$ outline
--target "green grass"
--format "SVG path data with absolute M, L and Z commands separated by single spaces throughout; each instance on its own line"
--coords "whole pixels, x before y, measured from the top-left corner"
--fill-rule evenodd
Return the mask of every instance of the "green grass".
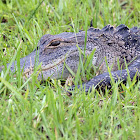
M 90 93 L 86 95 L 83 91 L 76 90 L 77 93 L 70 97 L 61 89 L 61 85 L 59 80 L 47 81 L 41 84 L 37 79 L 36 72 L 40 66 L 38 66 L 30 79 L 24 80 L 19 70 L 20 69 L 19 65 L 16 74 L 17 79 L 8 69 L 1 74 L 0 81 L 0 139 L 68 139 L 136 139 L 140 139 L 140 81 L 136 85 L 134 79 L 131 83 L 129 79 L 126 85 L 121 84 L 121 88 L 118 88 L 118 83 L 114 83 L 111 90 L 100 91 L 94 90 Z M 96 27 L 101 28 L 108 24 L 116 26 L 120 24 L 125 24 L 129 27 L 138 26 L 140 25 L 140 5 L 138 0 L 109 0 L 111 1 L 105 0 L 59 0 L 44 1 L 34 0 L 7 0 L 5 5 L 1 0 L 0 4 L 0 66 L 5 65 L 17 59 L 18 63 L 19 63 L 19 58 L 27 55 L 33 51 L 42 35 L 47 34 L 57 34 L 65 31 L 72 32 L 80 30 L 86 30 L 90 25 L 90 21 L 93 20 L 93 26 Z M 84 72 L 81 73 L 83 74 L 77 73 L 75 83 L 81 83 L 79 75 L 88 79 L 92 78 L 89 71 L 85 76 Z M 90 63 L 89 59 L 87 63 Z M 73 24 L 74 28 L 71 27 Z

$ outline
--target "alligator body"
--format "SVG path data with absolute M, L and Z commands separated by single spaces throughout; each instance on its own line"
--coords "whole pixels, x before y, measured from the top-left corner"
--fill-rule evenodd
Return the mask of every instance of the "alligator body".
M 20 66 L 23 71 L 24 76 L 30 77 L 34 69 L 35 64 L 37 59 L 37 64 L 42 63 L 41 68 L 41 72 L 38 76 L 39 80 L 43 79 L 47 79 L 49 77 L 58 79 L 59 78 L 66 79 L 70 74 L 68 70 L 65 66 L 65 64 L 69 66 L 73 72 L 77 72 L 79 61 L 79 53 L 77 45 L 83 52 L 85 47 L 85 54 L 88 55 L 95 49 L 96 49 L 92 62 L 93 65 L 97 66 L 102 65 L 102 72 L 104 73 L 97 76 L 82 85 L 85 86 L 86 93 L 92 86 L 104 86 L 109 85 L 111 81 L 105 61 L 105 56 L 109 67 L 112 67 L 112 71 L 111 73 L 115 81 L 118 81 L 118 79 L 125 81 L 127 80 L 128 74 L 127 70 L 125 68 L 125 59 L 127 64 L 130 62 L 132 63 L 128 67 L 129 72 L 131 80 L 136 75 L 139 79 L 140 67 L 140 28 L 134 27 L 130 29 L 126 26 L 122 24 L 117 27 L 116 28 L 110 25 L 106 26 L 102 29 L 89 28 L 87 32 L 87 39 L 85 43 L 85 31 L 81 31 L 77 33 L 66 32 L 56 35 L 45 34 L 40 40 L 36 49 L 31 53 L 27 57 L 21 58 L 20 62 Z M 16 66 L 16 62 L 11 65 L 11 71 L 14 71 Z M 122 66 L 122 70 L 118 70 L 117 60 L 118 62 L 118 59 L 121 66 Z M 75 88 L 73 86 L 71 89 Z M 83 46 L 86 44 L 86 47 Z

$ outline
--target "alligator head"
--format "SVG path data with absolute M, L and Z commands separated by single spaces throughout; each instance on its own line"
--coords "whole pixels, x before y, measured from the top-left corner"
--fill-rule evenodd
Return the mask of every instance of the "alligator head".
M 77 44 L 82 51 L 84 48 L 85 33 L 86 32 L 82 31 L 78 33 L 77 34 L 69 32 L 65 32 L 57 35 L 53 35 L 47 34 L 43 36 L 42 37 L 39 42 L 36 49 L 27 56 L 23 58 L 20 59 L 20 67 L 23 71 L 23 75 L 27 77 L 30 77 L 34 70 L 34 67 L 41 63 L 41 71 L 38 76 L 38 79 L 46 79 L 49 77 L 59 79 L 57 78 L 61 78 L 65 79 L 68 77 L 69 73 L 69 72 L 65 66 L 66 65 L 67 65 L 76 73 L 79 61 L 79 53 Z M 85 53 L 87 55 L 91 53 L 93 49 L 93 47 L 92 45 L 88 44 L 86 45 L 90 47 L 87 47 Z M 10 68 L 13 73 L 16 69 L 17 67 L 16 62 L 17 64 L 16 60 L 11 66 Z M 96 47 L 96 45 L 94 45 L 95 49 Z M 9 64 L 6 65 L 9 66 Z

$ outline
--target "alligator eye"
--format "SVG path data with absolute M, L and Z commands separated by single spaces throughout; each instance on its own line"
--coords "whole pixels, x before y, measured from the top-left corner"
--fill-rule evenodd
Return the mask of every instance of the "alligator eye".
M 52 42 L 49 46 L 58 46 L 60 43 L 60 41 L 56 41 Z

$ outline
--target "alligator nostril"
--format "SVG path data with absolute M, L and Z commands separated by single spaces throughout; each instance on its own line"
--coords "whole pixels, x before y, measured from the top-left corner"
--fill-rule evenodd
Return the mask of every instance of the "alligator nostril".
M 60 44 L 60 41 L 56 41 L 52 42 L 49 46 L 56 46 Z
M 39 48 L 39 46 L 37 46 L 36 50 L 40 49 Z
M 37 46 L 33 51 L 39 50 L 39 46 Z

